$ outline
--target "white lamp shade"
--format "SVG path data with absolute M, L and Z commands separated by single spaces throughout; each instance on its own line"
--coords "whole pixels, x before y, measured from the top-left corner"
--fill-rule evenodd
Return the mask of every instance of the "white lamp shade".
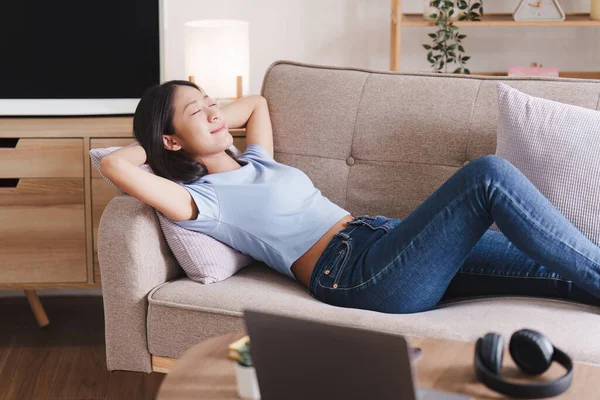
M 185 58 L 185 67 L 186 79 L 190 76 L 194 76 L 195 83 L 199 86 L 210 96 L 214 98 L 232 98 L 237 96 L 237 76 L 242 76 L 242 97 L 249 93 L 249 22 L 239 20 L 199 20 L 186 22 L 184 26 Z

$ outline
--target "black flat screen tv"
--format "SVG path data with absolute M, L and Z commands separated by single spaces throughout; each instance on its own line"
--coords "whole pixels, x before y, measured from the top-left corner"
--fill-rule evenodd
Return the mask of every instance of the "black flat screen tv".
M 162 54 L 160 12 L 162 0 L 15 0 L 0 2 L 0 116 L 71 116 L 94 115 L 132 115 L 144 90 L 162 81 L 161 53 Z

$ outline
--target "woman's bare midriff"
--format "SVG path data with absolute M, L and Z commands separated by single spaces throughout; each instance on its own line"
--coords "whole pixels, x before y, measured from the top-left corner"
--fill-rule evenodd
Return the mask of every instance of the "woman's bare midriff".
M 295 277 L 300 282 L 306 287 L 308 287 L 311 274 L 317 261 L 325 249 L 336 233 L 344 229 L 348 226 L 348 222 L 353 220 L 356 218 L 350 215 L 346 215 L 335 224 L 305 253 L 292 264 L 291 270 Z

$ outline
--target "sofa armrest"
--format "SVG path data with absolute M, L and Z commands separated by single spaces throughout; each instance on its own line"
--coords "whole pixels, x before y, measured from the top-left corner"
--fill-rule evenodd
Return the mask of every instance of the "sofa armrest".
M 101 216 L 98 235 L 98 256 L 101 274 L 104 310 L 107 365 L 108 370 L 120 370 L 152 372 L 151 356 L 148 351 L 146 322 L 148 305 L 147 295 L 153 288 L 184 274 L 170 250 L 164 237 L 154 210 L 149 206 L 126 194 L 121 194 L 110 201 Z

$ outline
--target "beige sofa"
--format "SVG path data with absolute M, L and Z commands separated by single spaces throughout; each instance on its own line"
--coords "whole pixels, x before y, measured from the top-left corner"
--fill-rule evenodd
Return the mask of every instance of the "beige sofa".
M 265 74 L 262 93 L 269 103 L 274 133 L 274 154 L 276 161 L 303 169 L 325 196 L 355 215 L 382 215 L 403 219 L 458 169 L 471 160 L 495 152 L 497 113 L 496 82 L 501 80 L 529 94 L 594 109 L 599 105 L 600 81 L 544 78 L 534 79 L 400 73 L 312 65 L 281 61 L 273 64 Z M 564 301 L 522 297 L 483 298 L 451 302 L 428 312 L 400 315 L 334 307 L 313 299 L 302 285 L 256 262 L 225 281 L 205 286 L 187 278 L 171 254 L 152 209 L 130 196 L 121 195 L 111 201 L 102 215 L 99 231 L 99 258 L 102 276 L 105 315 L 107 362 L 108 370 L 152 371 L 152 355 L 177 358 L 190 346 L 209 337 L 243 329 L 242 310 L 248 307 L 330 322 L 404 334 L 472 341 L 492 330 L 509 337 L 515 331 L 524 327 L 540 330 L 577 360 L 600 364 L 600 318 L 598 308 Z

